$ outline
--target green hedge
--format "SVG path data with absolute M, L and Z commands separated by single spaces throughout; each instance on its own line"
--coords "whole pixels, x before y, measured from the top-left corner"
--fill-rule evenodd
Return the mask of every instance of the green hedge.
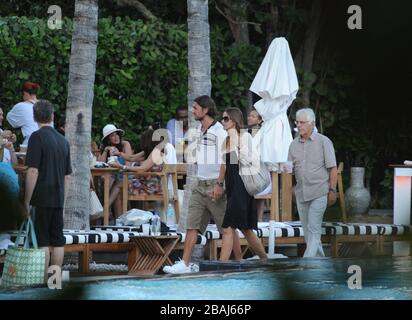
M 92 133 L 95 140 L 99 142 L 102 127 L 108 123 L 114 123 L 126 131 L 126 138 L 136 145 L 140 134 L 146 125 L 156 120 L 166 121 L 172 117 L 178 105 L 187 105 L 187 31 L 185 25 L 174 25 L 158 22 L 152 23 L 124 18 L 104 18 L 99 20 L 99 32 L 93 112 Z M 15 102 L 21 101 L 21 86 L 24 81 L 29 80 L 40 83 L 42 87 L 39 96 L 53 102 L 56 106 L 57 116 L 64 115 L 66 101 L 72 26 L 72 21 L 66 18 L 60 31 L 47 29 L 47 21 L 22 17 L 0 18 L 0 101 L 6 113 Z M 240 46 L 232 43 L 230 34 L 216 28 L 211 31 L 213 97 L 221 109 L 227 106 L 245 107 L 247 102 L 245 94 L 261 61 L 260 50 L 253 46 Z

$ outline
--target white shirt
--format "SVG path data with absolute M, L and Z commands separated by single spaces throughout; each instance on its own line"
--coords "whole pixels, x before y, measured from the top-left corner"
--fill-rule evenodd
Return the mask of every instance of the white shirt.
M 195 142 L 195 146 L 188 146 L 189 150 L 193 150 L 194 154 L 194 158 L 193 158 L 197 165 L 197 177 L 201 180 L 210 180 L 219 178 L 220 166 L 222 163 L 222 147 L 228 133 L 224 129 L 221 123 L 216 121 L 208 130 L 203 133 L 201 131 L 201 123 L 199 124 L 195 133 L 195 140 L 191 139 L 189 132 L 189 140 Z M 188 162 L 192 159 L 189 155 Z
M 165 163 L 170 164 L 177 164 L 177 160 L 176 151 L 174 147 L 171 143 L 167 143 L 164 148 L 165 157 L 164 159 Z
M 11 164 L 11 155 L 9 150 L 5 148 L 3 148 L 3 159 L 0 159 L 0 162 L 9 163 Z M 0 127 L 0 136 L 3 132 L 3 131 Z
M 7 114 L 7 119 L 10 125 L 14 128 L 21 128 L 24 140 L 22 144 L 27 145 L 31 134 L 39 129 L 38 124 L 34 121 L 33 114 L 33 103 L 28 101 L 24 101 L 16 104 Z
M 10 164 L 12 163 L 11 159 L 11 155 L 9 150 L 5 148 L 4 149 L 4 150 L 2 162 L 6 163 L 10 163 Z
M 179 141 L 187 139 L 187 130 L 185 133 L 183 130 L 183 123 L 182 121 L 180 122 L 175 119 L 172 119 L 167 122 L 167 126 L 166 127 L 168 131 L 169 137 L 169 139 L 173 146 L 177 146 L 176 145 Z

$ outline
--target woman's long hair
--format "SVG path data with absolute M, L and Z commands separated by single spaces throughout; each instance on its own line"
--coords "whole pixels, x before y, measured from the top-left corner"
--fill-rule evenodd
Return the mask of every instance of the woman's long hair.
M 141 143 L 140 141 L 141 148 L 145 153 L 145 155 L 146 159 L 159 144 L 162 144 L 163 148 L 160 149 L 161 152 L 164 153 L 164 146 L 169 142 L 168 135 L 166 129 L 159 128 L 159 129 L 154 130 L 152 126 L 150 126 L 141 136 Z
M 236 129 L 239 134 L 240 134 L 240 130 L 244 127 L 244 119 L 243 114 L 239 108 L 234 107 L 230 107 L 225 110 L 229 117 L 235 124 Z
M 234 107 L 230 107 L 226 109 L 225 110 L 231 120 L 235 123 L 235 128 L 239 136 L 240 136 L 240 132 L 242 128 L 243 130 L 244 124 L 244 119 L 242 111 L 238 108 Z M 230 136 L 228 134 L 226 138 L 226 142 L 224 145 L 224 149 L 225 151 L 230 140 Z
M 108 135 L 105 139 L 104 138 L 100 147 L 100 153 L 103 154 L 105 148 L 108 146 L 116 147 L 119 151 L 119 152 L 123 152 L 123 144 L 122 133 L 119 131 L 117 131 L 117 133 L 119 136 L 120 140 L 119 144 L 115 145 L 110 144 L 110 140 L 109 139 L 110 135 Z

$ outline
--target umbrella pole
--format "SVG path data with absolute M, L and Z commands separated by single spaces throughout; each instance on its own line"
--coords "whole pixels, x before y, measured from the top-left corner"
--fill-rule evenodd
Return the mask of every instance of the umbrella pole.
M 271 172 L 272 184 L 271 209 L 270 211 L 269 236 L 268 253 L 267 255 L 269 259 L 284 258 L 288 258 L 282 254 L 275 254 L 275 222 L 279 220 L 279 192 L 278 188 L 279 182 L 279 176 L 278 172 L 273 171 Z

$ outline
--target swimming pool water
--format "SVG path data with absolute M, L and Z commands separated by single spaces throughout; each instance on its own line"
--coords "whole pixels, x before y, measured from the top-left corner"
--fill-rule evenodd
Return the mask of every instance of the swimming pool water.
M 412 259 L 408 257 L 381 257 L 383 258 L 353 259 L 333 258 L 305 259 L 288 259 L 271 261 L 270 266 L 258 270 L 245 272 L 209 274 L 192 277 L 164 277 L 153 279 L 124 279 L 88 282 L 83 284 L 81 291 L 75 291 L 73 285 L 65 285 L 62 291 L 50 290 L 46 288 L 24 289 L 20 290 L 0 289 L 0 299 L 52 299 L 56 297 L 61 298 L 63 293 L 65 298 L 85 299 L 136 300 L 247 300 L 302 299 L 349 299 L 353 300 L 376 299 L 412 299 Z M 358 265 L 362 272 L 362 289 L 349 289 L 347 282 L 350 276 L 348 269 L 350 265 Z

